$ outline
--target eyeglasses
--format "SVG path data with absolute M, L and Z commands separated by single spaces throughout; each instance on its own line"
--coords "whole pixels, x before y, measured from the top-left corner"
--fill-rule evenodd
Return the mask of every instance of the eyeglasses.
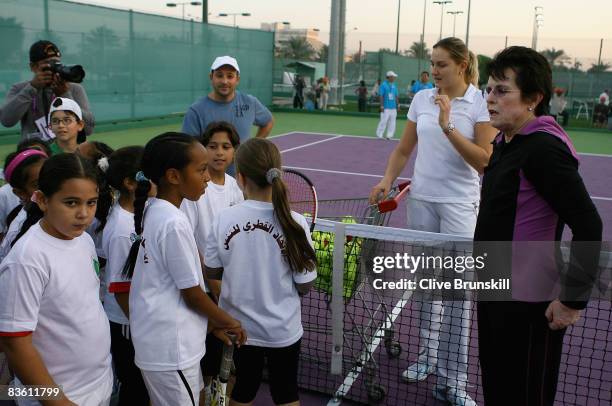
M 516 92 L 520 92 L 520 90 L 516 89 L 511 89 L 501 86 L 496 86 L 494 87 L 487 87 L 485 88 L 485 92 L 487 96 L 491 93 L 497 97 L 503 97 L 510 93 Z
M 57 126 L 61 123 L 67 126 L 75 122 L 75 119 L 74 119 L 70 117 L 65 117 L 61 119 L 55 119 L 55 118 L 51 120 L 51 125 L 53 126 Z

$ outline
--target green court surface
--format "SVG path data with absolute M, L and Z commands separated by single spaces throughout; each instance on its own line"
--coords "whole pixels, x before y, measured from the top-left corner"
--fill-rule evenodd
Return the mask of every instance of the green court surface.
M 375 115 L 360 116 L 356 114 L 332 114 L 310 113 L 274 112 L 275 124 L 271 135 L 285 134 L 291 132 L 306 132 L 366 136 L 374 137 L 378 119 Z M 115 148 L 130 145 L 143 145 L 152 137 L 166 131 L 179 131 L 181 127 L 182 117 L 176 116 L 161 119 L 145 120 L 138 122 L 99 125 L 90 139 L 104 142 Z M 575 130 L 569 129 L 569 133 L 577 150 L 582 153 L 592 153 L 612 155 L 612 132 L 601 130 Z M 0 159 L 4 160 L 5 156 L 14 149 L 18 136 L 14 135 L 5 135 L 0 138 Z M 397 121 L 396 138 L 400 137 L 405 118 Z

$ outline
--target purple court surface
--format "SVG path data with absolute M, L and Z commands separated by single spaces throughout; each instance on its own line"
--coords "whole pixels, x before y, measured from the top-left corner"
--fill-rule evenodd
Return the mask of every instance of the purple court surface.
M 284 166 L 296 169 L 307 175 L 314 183 L 320 200 L 356 198 L 365 198 L 382 176 L 390 153 L 397 144 L 397 140 L 382 140 L 374 138 L 328 134 L 300 133 L 295 132 L 274 137 L 273 141 L 281 150 Z M 609 302 L 597 302 L 590 305 L 583 318 L 566 336 L 558 390 L 557 404 L 611 405 L 612 401 L 612 333 Z M 388 357 L 382 343 L 375 352 L 380 364 L 378 379 L 386 386 L 386 398 L 377 404 L 394 405 L 444 405 L 431 397 L 431 390 L 435 377 L 416 385 L 403 383 L 399 378 L 400 373 L 416 356 L 418 349 L 418 325 L 412 303 L 401 306 L 394 323 L 401 332 L 399 336 L 403 351 L 396 360 Z M 350 381 L 347 371 L 352 367 L 345 362 L 344 376 L 336 377 L 307 360 L 314 345 L 317 362 L 330 363 L 331 334 L 309 330 L 307 326 L 302 345 L 303 360 L 300 369 L 300 385 L 307 390 L 301 393 L 301 403 L 305 405 L 330 405 L 331 394 L 344 382 Z M 580 172 L 604 222 L 604 240 L 612 241 L 612 189 L 609 185 L 612 177 L 612 156 L 581 154 Z M 329 313 L 324 303 L 324 295 L 320 292 L 313 292 L 303 301 L 303 325 L 329 325 Z M 478 383 L 477 346 L 474 320 L 473 319 L 469 367 L 470 381 L 468 392 L 482 405 L 482 389 Z M 341 404 L 369 403 L 364 395 L 364 373 L 353 378 Z M 391 218 L 390 226 L 403 227 L 406 223 L 405 205 L 401 204 Z M 261 387 L 255 405 L 273 405 L 267 385 Z M 414 156 L 399 177 L 408 180 L 414 169 Z M 347 312 L 355 311 L 356 318 L 360 318 L 363 311 L 348 303 L 345 308 Z M 385 298 L 392 309 L 398 298 Z M 355 343 L 355 351 L 361 351 L 359 344 Z M 326 394 L 314 393 L 312 389 L 326 392 Z

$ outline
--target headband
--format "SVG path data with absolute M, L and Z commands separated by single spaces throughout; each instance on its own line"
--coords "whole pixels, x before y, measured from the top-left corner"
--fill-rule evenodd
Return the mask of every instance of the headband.
M 16 155 L 16 156 L 10 163 L 7 167 L 4 172 L 4 177 L 7 182 L 10 183 L 14 170 L 26 159 L 29 157 L 38 155 L 47 158 L 47 154 L 39 150 L 35 149 L 28 149 L 21 152 Z

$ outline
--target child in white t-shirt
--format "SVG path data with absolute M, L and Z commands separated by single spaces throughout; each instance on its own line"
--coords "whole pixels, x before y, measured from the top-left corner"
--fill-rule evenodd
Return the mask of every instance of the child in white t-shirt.
M 132 243 L 130 239 L 134 232 L 134 202 L 137 183 L 134 177 L 140 168 L 140 163 L 144 148 L 139 146 L 132 146 L 119 149 L 110 155 L 107 168 L 105 174 L 108 184 L 119 193 L 119 198 L 111 210 L 103 230 L 101 247 L 107 259 L 105 272 L 104 307 L 110 322 L 111 340 L 111 350 L 117 378 L 120 383 L 118 405 L 149 404 L 149 397 L 140 370 L 134 363 L 134 349 L 130 334 L 129 321 L 129 308 L 128 304 L 130 285 L 130 280 L 122 276 L 123 267 L 128 256 Z
M 46 153 L 38 149 L 26 149 L 12 153 L 7 156 L 4 176 L 12 193 L 19 199 L 19 205 L 14 208 L 9 215 L 13 219 L 7 219 L 8 229 L 0 246 L 0 262 L 4 259 L 10 250 L 27 216 L 24 207 L 31 204 L 31 198 L 34 192 L 38 187 L 38 181 L 40 170 L 43 164 L 48 157 Z
M 206 193 L 195 202 L 185 199 L 181 205 L 181 209 L 187 216 L 194 229 L 194 233 L 199 251 L 203 257 L 205 250 L 205 242 L 213 220 L 220 210 L 238 204 L 244 200 L 243 193 L 232 176 L 226 173 L 227 168 L 233 163 L 235 150 L 239 145 L 240 139 L 233 125 L 224 121 L 220 122 L 213 122 L 208 125 L 200 141 L 207 149 L 209 157 L 208 172 L 211 180 L 207 183 Z M 218 374 L 221 361 L 223 344 L 213 333 L 209 333 L 206 338 L 206 353 L 201 363 L 205 387 L 205 398 L 210 398 L 212 378 Z M 212 299 L 217 303 L 222 283 L 217 280 L 208 280 L 205 274 L 205 282 L 211 291 Z
M 135 351 L 135 363 L 141 370 L 152 404 L 195 405 L 203 385 L 199 362 L 204 357 L 208 319 L 218 331 L 230 331 L 238 335 L 238 344 L 244 342 L 246 335 L 239 322 L 217 307 L 205 292 L 202 269 L 192 227 L 184 213 L 179 208 L 184 198 L 197 201 L 206 189 L 208 156 L 205 148 L 194 138 L 181 133 L 165 133 L 150 140 L 145 147 L 141 163 L 141 171 L 136 174 L 137 185 L 134 203 L 134 241 L 123 273 L 132 279 L 129 298 L 130 329 Z M 157 198 L 151 198 L 145 211 L 145 203 L 152 183 L 157 186 Z M 225 342 L 232 343 L 224 335 Z
M 249 335 L 246 345 L 238 349 L 235 355 L 236 371 L 236 384 L 232 392 L 232 402 L 247 403 L 253 402 L 261 381 L 264 359 L 268 359 L 272 398 L 276 404 L 299 404 L 297 381 L 298 360 L 302 334 L 300 294 L 305 294 L 316 277 L 316 258 L 309 232 L 309 227 L 303 215 L 290 211 L 286 187 L 282 180 L 280 153 L 274 144 L 264 139 L 253 138 L 241 145 L 236 154 L 237 180 L 248 200 L 220 212 L 215 219 L 206 244 L 205 263 L 208 277 L 224 280 L 218 305 L 242 322 Z
M 22 227 L 28 231 L 20 237 L 0 266 L 0 343 L 16 376 L 16 385 L 39 385 L 47 387 L 62 386 L 61 404 L 85 406 L 109 405 L 112 390 L 113 376 L 111 365 L 109 324 L 98 295 L 99 285 L 99 267 L 94 245 L 90 236 L 84 232 L 94 217 L 98 195 L 97 173 L 90 163 L 74 154 L 59 154 L 48 159 L 41 168 L 38 183 L 38 189 L 34 194 L 35 205 L 28 206 L 28 216 Z M 35 400 L 19 400 L 19 405 L 39 405 Z

